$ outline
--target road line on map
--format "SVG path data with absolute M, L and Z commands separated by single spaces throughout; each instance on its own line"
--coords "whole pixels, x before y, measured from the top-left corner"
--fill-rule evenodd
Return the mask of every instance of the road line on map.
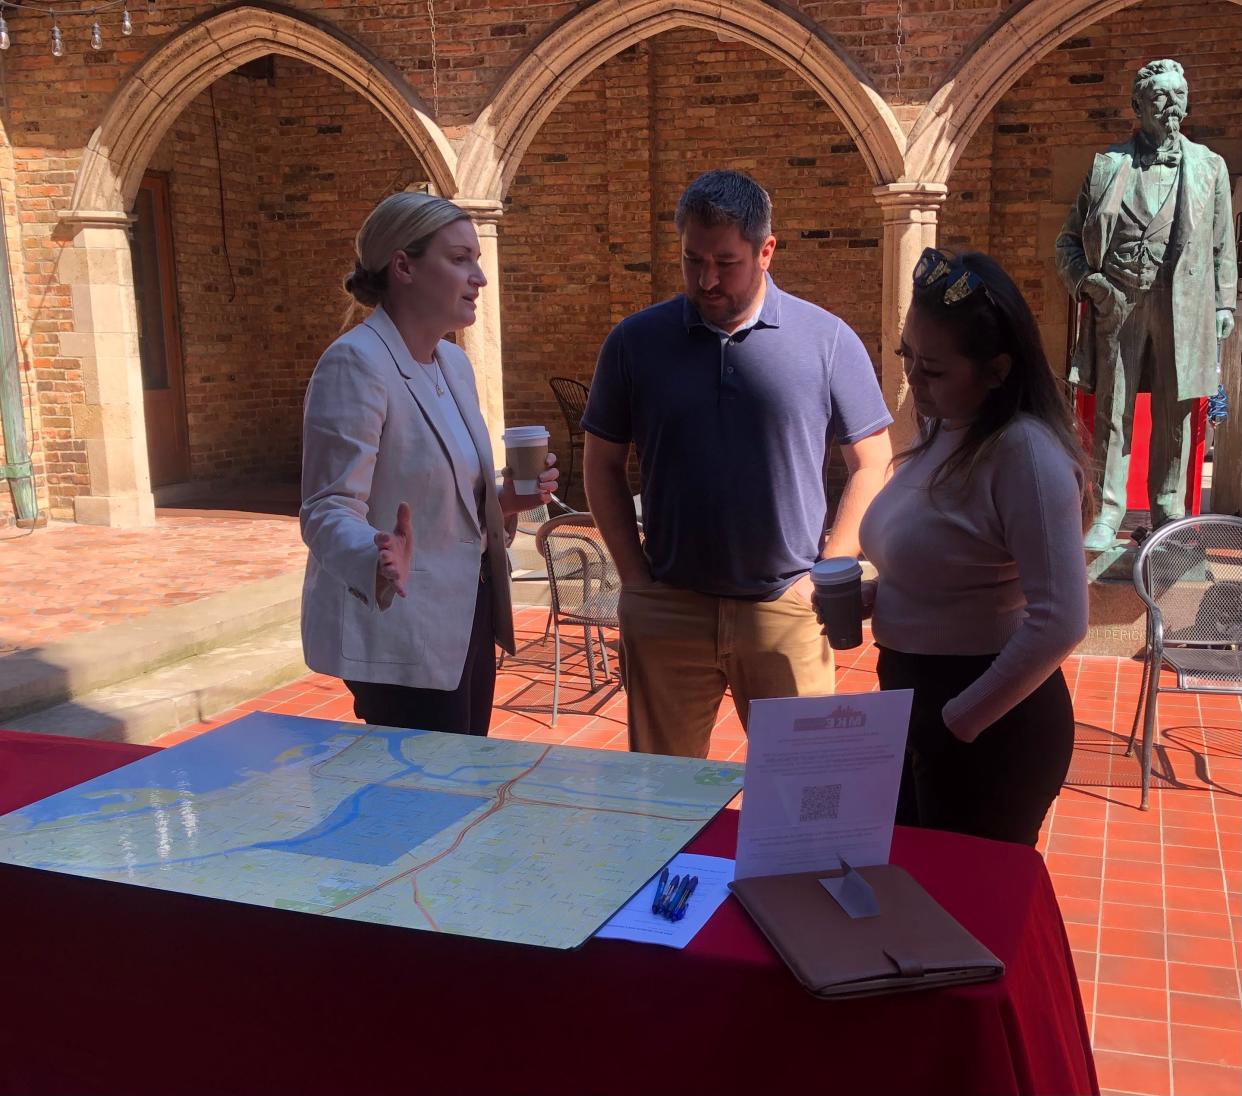
M 511 798 L 516 802 L 528 805 L 539 805 L 573 810 L 590 811 L 600 813 L 613 813 L 652 819 L 685 822 L 709 822 L 714 818 L 715 814 L 704 817 L 668 816 L 637 811 L 588 805 L 579 805 L 542 800 L 537 800 L 515 795 Z
M 452 844 L 430 859 L 401 872 L 366 889 L 354 896 L 334 906 L 328 908 L 323 912 L 334 913 L 402 879 L 415 877 L 419 873 L 455 851 L 460 845 L 469 831 L 503 808 L 510 788 L 537 768 L 546 758 L 553 747 L 549 744 L 543 750 L 538 759 L 524 771 L 497 787 L 496 802 L 483 813 L 458 832 Z M 423 910 L 429 921 L 435 927 L 433 919 Z

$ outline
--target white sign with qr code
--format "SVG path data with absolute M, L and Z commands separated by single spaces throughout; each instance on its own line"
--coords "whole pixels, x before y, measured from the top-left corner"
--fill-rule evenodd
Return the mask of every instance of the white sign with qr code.
M 737 851 L 736 878 L 836 869 L 843 859 L 856 867 L 888 863 L 912 700 L 910 689 L 872 693 L 754 700 L 750 705 L 748 749 Z

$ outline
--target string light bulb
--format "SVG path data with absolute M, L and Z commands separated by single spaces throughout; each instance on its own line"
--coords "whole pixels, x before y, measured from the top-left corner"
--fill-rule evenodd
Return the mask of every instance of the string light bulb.
M 122 35 L 129 36 L 133 34 L 133 25 L 131 15 L 126 7 L 122 12 L 121 31 Z
M 97 21 L 92 24 L 90 41 L 91 49 L 97 51 L 101 49 L 103 44 L 102 33 L 100 25 Z
M 0 14 L 0 50 L 9 50 L 11 42 L 10 36 L 7 27 L 7 23 L 1 12 Z
M 52 49 L 53 56 L 58 58 L 63 56 L 64 52 L 63 41 L 61 31 L 58 25 L 54 23 L 51 31 Z

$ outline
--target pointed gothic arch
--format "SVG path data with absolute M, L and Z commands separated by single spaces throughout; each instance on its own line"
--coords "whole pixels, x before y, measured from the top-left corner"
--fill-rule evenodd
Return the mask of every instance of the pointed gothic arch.
M 439 193 L 450 196 L 456 192 L 455 151 L 400 73 L 329 23 L 282 6 L 259 3 L 242 3 L 213 12 L 195 21 L 155 50 L 117 91 L 87 145 L 66 221 L 83 221 L 98 213 L 124 213 L 132 203 L 146 166 L 165 132 L 199 93 L 232 70 L 263 55 L 277 54 L 311 64 L 334 76 L 368 102 L 393 125 L 426 170 Z
M 410 89 L 401 73 L 328 23 L 276 4 L 240 3 L 204 15 L 158 47 L 118 89 L 85 149 L 71 203 L 60 217 L 70 244 L 59 253 L 58 276 L 70 289 L 74 327 L 61 335 L 62 352 L 79 360 L 87 401 L 75 407 L 75 432 L 84 444 L 90 493 L 74 497 L 75 513 L 79 522 L 109 525 L 149 525 L 154 521 L 127 221 L 146 167 L 165 133 L 197 95 L 226 74 L 255 59 L 273 53 L 307 63 L 332 75 L 374 107 L 397 130 L 440 194 L 456 194 L 456 159 L 452 146 Z
M 877 183 L 893 182 L 902 176 L 905 139 L 894 113 L 866 74 L 839 44 L 812 22 L 788 8 L 757 0 L 611 0 L 589 6 L 555 25 L 510 73 L 473 125 L 460 154 L 459 175 L 462 193 L 498 200 L 503 199 L 526 150 L 543 122 L 578 83 L 615 54 L 656 34 L 682 27 L 702 28 L 741 41 L 781 62 L 808 83 L 842 120 Z

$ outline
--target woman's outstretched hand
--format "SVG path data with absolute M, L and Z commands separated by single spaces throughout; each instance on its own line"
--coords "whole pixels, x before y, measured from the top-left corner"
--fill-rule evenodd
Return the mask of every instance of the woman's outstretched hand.
M 398 507 L 393 533 L 378 532 L 373 539 L 378 549 L 377 575 L 391 583 L 402 598 L 407 596 L 406 585 L 412 561 L 413 539 L 410 507 L 403 501 Z

